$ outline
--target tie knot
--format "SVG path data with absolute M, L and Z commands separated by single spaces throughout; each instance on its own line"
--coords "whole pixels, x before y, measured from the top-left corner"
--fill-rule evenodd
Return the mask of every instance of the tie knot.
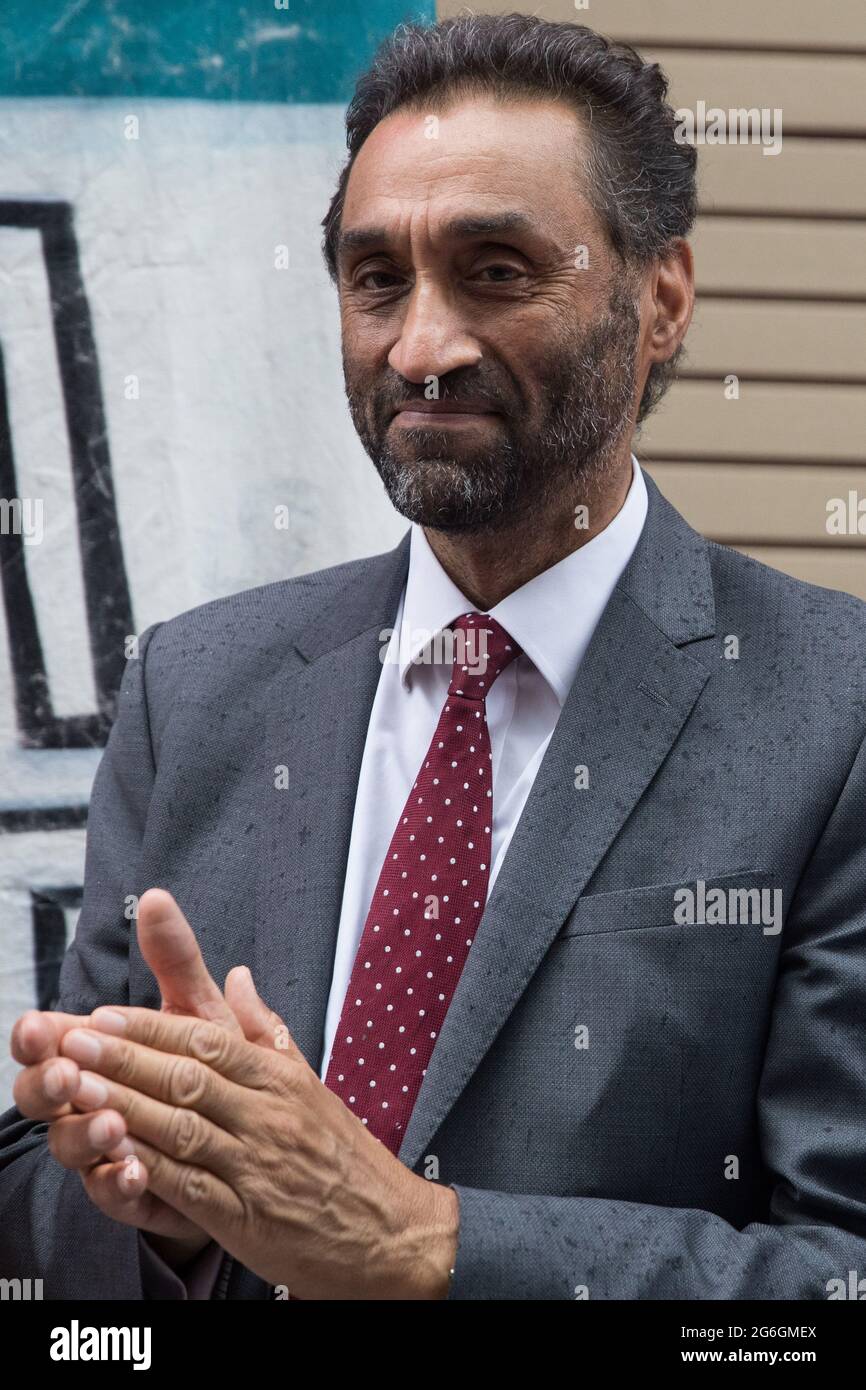
M 509 663 L 522 653 L 522 648 L 493 617 L 476 612 L 470 612 L 460 616 L 450 625 L 455 634 L 453 663 L 449 694 L 456 696 L 483 701 L 496 678 Z

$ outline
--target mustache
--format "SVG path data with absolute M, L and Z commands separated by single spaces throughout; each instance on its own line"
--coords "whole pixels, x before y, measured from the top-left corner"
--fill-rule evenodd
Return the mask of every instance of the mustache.
M 506 415 L 512 412 L 514 404 L 513 400 L 505 398 L 504 393 L 490 389 L 467 380 L 458 384 L 446 384 L 441 378 L 435 391 L 430 395 L 430 386 L 419 386 L 405 381 L 395 382 L 384 382 L 373 388 L 377 414 L 381 413 L 389 416 L 399 409 L 432 402 L 462 406 L 480 407 Z

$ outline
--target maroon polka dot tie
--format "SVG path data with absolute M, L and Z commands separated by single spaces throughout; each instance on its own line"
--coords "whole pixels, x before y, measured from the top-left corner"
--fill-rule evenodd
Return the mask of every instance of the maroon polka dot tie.
M 458 618 L 444 634 L 446 660 L 453 650 L 451 681 L 437 728 L 391 840 L 366 919 L 327 1070 L 326 1083 L 390 1150 L 398 1151 L 432 1053 L 483 913 L 489 882 L 493 813 L 491 751 L 484 700 L 496 677 L 523 650 L 493 618 L 472 611 Z

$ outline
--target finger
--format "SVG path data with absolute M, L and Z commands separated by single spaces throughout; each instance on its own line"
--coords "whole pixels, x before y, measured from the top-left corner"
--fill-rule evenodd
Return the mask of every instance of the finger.
M 66 1013 L 28 1010 L 14 1024 L 11 1036 L 11 1053 L 14 1059 L 22 1065 L 29 1066 L 58 1055 L 59 1038 L 71 1027 L 84 1026 L 90 1015 L 79 1016 Z
M 293 1060 L 306 1064 L 306 1060 L 279 1016 L 265 1004 L 257 993 L 250 970 L 244 965 L 229 971 L 225 984 L 225 998 L 239 1022 L 247 1041 L 268 1049 L 280 1051 Z
M 91 1028 L 101 1035 L 122 1036 L 126 1039 L 165 1053 L 193 1057 L 237 1084 L 254 1088 L 266 1088 L 272 1084 L 279 1069 L 273 1056 L 263 1048 L 247 1042 L 240 1030 L 233 1034 L 216 1022 L 175 1015 L 137 1007 L 113 1006 L 96 1010 L 90 1020 Z
M 134 1153 L 131 1143 L 126 1137 L 127 1132 L 125 1120 L 119 1113 L 109 1110 L 102 1110 L 95 1113 L 72 1114 L 59 1118 L 49 1126 L 47 1137 L 49 1150 L 57 1161 L 67 1169 L 79 1169 L 88 1168 L 99 1161 L 111 1150 L 119 1152 L 125 1141 L 125 1153 Z
M 230 1230 L 244 1220 L 244 1206 L 230 1185 L 211 1172 L 195 1165 L 179 1162 L 135 1136 L 135 1155 L 144 1166 L 148 1192 L 172 1210 L 179 1213 L 220 1243 L 231 1253 L 230 1245 L 225 1242 Z
M 158 1196 L 148 1190 L 148 1175 L 146 1167 L 136 1155 L 125 1155 L 120 1162 L 104 1162 L 81 1174 L 83 1184 L 89 1198 L 104 1214 L 112 1219 L 157 1235 L 180 1238 L 189 1236 L 190 1228 L 186 1218 L 166 1205 Z
M 128 1040 L 89 1029 L 70 1030 L 62 1042 L 63 1051 L 82 1068 L 82 1083 L 75 1103 L 93 1109 L 109 1103 L 103 1087 L 108 1081 L 179 1110 L 191 1110 L 231 1133 L 244 1114 L 244 1107 L 250 1093 L 194 1058 L 158 1051 Z M 90 1078 L 91 1072 L 98 1073 L 95 1085 Z M 143 1132 L 130 1125 L 138 1134 Z
M 21 1114 L 32 1120 L 49 1121 L 72 1110 L 71 1102 L 79 1089 L 80 1075 L 78 1065 L 72 1059 L 52 1057 L 48 1061 L 24 1068 L 16 1077 L 13 1086 L 13 1100 Z
M 239 1025 L 219 988 L 207 970 L 195 934 L 174 898 L 165 890 L 154 888 L 146 891 L 139 900 L 137 925 L 138 941 L 142 955 L 155 976 L 160 989 L 164 1010 L 170 1013 L 191 1015 L 220 1022 L 234 1032 L 240 1032 Z
M 82 1082 L 93 1087 L 94 1098 L 100 1109 L 116 1110 L 124 1119 L 127 1131 L 134 1140 L 142 1139 L 164 1154 L 182 1163 L 197 1164 L 216 1174 L 232 1177 L 239 1169 L 245 1150 L 243 1143 L 196 1111 L 168 1104 L 94 1073 L 82 1072 Z

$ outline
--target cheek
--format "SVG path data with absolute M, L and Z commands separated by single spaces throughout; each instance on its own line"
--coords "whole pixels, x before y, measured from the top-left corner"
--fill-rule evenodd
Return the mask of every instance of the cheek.
M 366 298 L 346 292 L 340 298 L 339 309 L 342 332 L 358 339 L 379 339 L 390 334 L 392 337 L 399 332 L 399 315 L 398 306 L 382 304 L 373 310 Z
M 499 365 L 499 370 L 507 373 L 532 412 L 548 403 L 552 382 L 561 376 L 563 363 L 574 356 L 574 349 L 563 329 L 562 320 L 526 314 L 522 310 L 518 321 L 500 327 L 500 332 L 488 334 L 483 343 L 490 359 Z
M 482 309 L 474 319 L 474 327 L 483 344 L 509 364 L 538 375 L 541 363 L 554 361 L 572 343 L 580 331 L 580 326 L 592 320 L 592 311 L 588 303 L 576 302 L 573 295 L 557 294 L 538 294 L 507 306 L 501 305 L 486 312 Z
M 358 314 L 349 308 L 341 311 L 341 332 L 343 356 L 353 375 L 364 376 L 380 370 L 386 365 L 389 352 L 399 336 L 393 325 L 386 323 L 384 319 L 371 319 L 369 315 Z

